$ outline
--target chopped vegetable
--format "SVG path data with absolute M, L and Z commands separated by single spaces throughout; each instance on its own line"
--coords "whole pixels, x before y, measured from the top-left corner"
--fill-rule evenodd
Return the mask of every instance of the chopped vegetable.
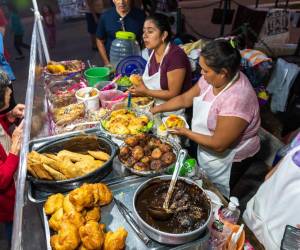
M 131 86 L 132 84 L 130 80 L 129 81 L 129 77 L 125 76 L 122 77 L 116 81 L 117 84 L 121 86 Z

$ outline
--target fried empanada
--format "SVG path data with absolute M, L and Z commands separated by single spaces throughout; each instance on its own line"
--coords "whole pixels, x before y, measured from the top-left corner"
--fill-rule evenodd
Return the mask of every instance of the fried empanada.
M 63 221 L 68 221 L 73 224 L 78 228 L 84 225 L 86 221 L 83 215 L 80 213 L 76 211 L 72 211 L 68 213 L 65 213 L 63 217 Z
M 80 243 L 80 239 L 79 235 L 78 230 L 75 225 L 69 222 L 64 222 L 61 224 L 61 228 L 58 233 L 58 234 L 51 237 L 50 240 L 51 246 L 53 250 L 73 250 L 77 248 Z
M 113 197 L 113 195 L 111 191 L 107 186 L 107 185 L 100 183 L 96 183 L 98 184 L 94 184 L 94 185 L 98 192 L 99 198 L 99 202 L 97 203 L 101 206 L 104 206 L 108 204 L 112 201 Z
M 76 211 L 75 207 L 71 201 L 69 199 L 69 194 L 68 194 L 64 197 L 63 204 L 63 208 L 65 213 L 70 213 L 74 211 Z
M 69 195 L 69 199 L 75 207 L 76 211 L 80 212 L 81 211 L 85 208 L 88 208 L 93 206 L 94 204 L 94 196 L 92 188 L 89 186 L 93 184 L 84 184 L 79 188 L 77 188 L 70 192 Z
M 55 231 L 59 231 L 61 227 L 61 225 L 63 218 L 64 214 L 62 206 L 61 208 L 56 211 L 51 217 L 49 221 L 49 227 Z
M 121 250 L 125 249 L 125 244 L 128 233 L 124 228 L 125 227 L 119 227 L 115 232 L 109 231 L 110 232 L 106 233 L 105 238 L 103 250 Z
M 93 221 L 88 221 L 85 225 L 79 228 L 79 234 L 83 245 L 88 249 L 101 249 L 103 245 L 105 239 L 105 235 L 100 226 L 97 222 Z
M 99 207 L 95 207 L 92 209 L 87 211 L 86 215 L 85 216 L 85 220 L 88 221 L 92 220 L 97 222 L 100 221 L 101 215 L 101 211 Z
M 59 152 L 58 152 L 57 156 L 60 158 L 69 158 L 71 161 L 76 162 L 84 160 L 94 160 L 94 158 L 92 156 L 88 155 L 81 154 L 73 152 L 67 150 L 63 150 Z
M 44 168 L 41 163 L 35 163 L 31 164 L 31 167 L 36 174 L 40 179 L 51 180 L 53 180 L 53 178 Z
M 89 154 L 96 159 L 103 161 L 108 161 L 110 157 L 110 155 L 102 151 L 88 151 Z
M 59 209 L 63 207 L 64 195 L 60 193 L 50 195 L 44 205 L 44 209 L 46 214 L 49 215 L 53 214 L 55 212 Z
M 33 164 L 29 161 L 27 161 L 27 169 L 31 175 L 35 177 L 35 178 L 39 178 L 37 174 L 35 172 L 31 166 Z
M 66 176 L 52 168 L 46 164 L 43 164 L 44 169 L 56 180 L 63 180 L 67 179 Z

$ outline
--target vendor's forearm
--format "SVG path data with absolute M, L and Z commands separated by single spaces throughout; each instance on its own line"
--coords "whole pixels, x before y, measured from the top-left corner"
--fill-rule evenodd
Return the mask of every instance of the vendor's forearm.
M 167 101 L 174 97 L 176 97 L 176 94 L 173 93 L 168 90 L 153 90 L 147 89 L 146 94 L 146 95 L 159 99 Z
M 224 147 L 221 142 L 220 142 L 214 138 L 214 136 L 205 135 L 194 132 L 192 130 L 188 130 L 187 134 L 186 135 L 187 137 L 195 142 L 201 146 L 202 146 L 211 150 L 215 151 L 216 153 L 220 153 L 224 152 L 227 148 Z
M 97 47 L 98 47 L 99 54 L 102 60 L 104 65 L 110 64 L 107 54 L 103 41 L 102 41 L 98 39 L 96 39 L 97 43 Z
M 156 113 L 166 112 L 180 110 L 178 109 L 187 108 L 183 105 L 185 104 L 184 100 L 181 95 L 176 97 L 175 97 L 171 99 L 167 102 L 162 104 L 155 107 L 156 109 Z

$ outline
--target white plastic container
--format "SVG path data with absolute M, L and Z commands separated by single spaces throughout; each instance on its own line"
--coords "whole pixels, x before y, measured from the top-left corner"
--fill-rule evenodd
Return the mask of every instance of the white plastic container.
M 77 99 L 78 102 L 83 102 L 85 105 L 86 110 L 94 111 L 98 110 L 100 106 L 99 103 L 99 90 L 95 88 L 91 87 L 87 87 L 78 90 L 75 95 Z M 93 96 L 89 96 L 91 91 L 95 91 L 97 94 Z

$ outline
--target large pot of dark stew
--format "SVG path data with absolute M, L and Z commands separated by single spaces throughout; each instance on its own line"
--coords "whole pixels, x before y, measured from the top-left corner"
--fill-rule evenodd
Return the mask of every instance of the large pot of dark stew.
M 202 188 L 197 185 L 194 181 L 183 177 L 179 177 L 176 184 L 175 189 L 169 204 L 169 208 L 172 214 L 167 220 L 161 220 L 152 217 L 151 213 L 149 211 L 149 207 L 162 207 L 164 202 L 171 178 L 169 175 L 165 175 L 152 178 L 140 185 L 136 191 L 133 198 L 133 206 L 136 219 L 141 228 L 148 236 L 157 241 L 164 244 L 177 245 L 186 243 L 194 240 L 200 237 L 205 230 L 210 220 L 212 212 L 212 206 L 210 200 Z

